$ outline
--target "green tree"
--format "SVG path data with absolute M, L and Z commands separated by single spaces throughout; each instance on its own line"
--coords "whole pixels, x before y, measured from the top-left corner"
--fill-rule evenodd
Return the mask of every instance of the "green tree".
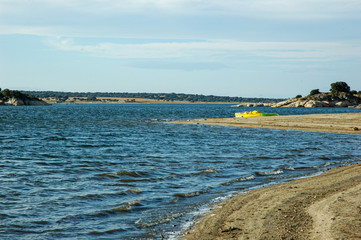
M 4 89 L 2 92 L 3 96 L 6 98 L 10 97 L 10 90 L 8 89 Z
M 319 94 L 320 93 L 319 89 L 314 89 L 310 91 L 310 95 L 313 96 L 311 95 Z
M 331 84 L 331 90 L 330 88 L 331 93 L 336 94 L 340 92 L 346 92 L 346 93 L 350 92 L 350 88 L 346 82 L 336 82 Z

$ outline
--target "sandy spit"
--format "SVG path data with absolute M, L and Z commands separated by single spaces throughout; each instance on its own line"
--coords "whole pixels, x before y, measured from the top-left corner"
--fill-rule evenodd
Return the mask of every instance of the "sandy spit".
M 361 239 L 361 164 L 356 164 L 336 168 L 317 176 L 299 179 L 251 191 L 239 196 L 234 197 L 218 206 L 201 218 L 199 222 L 186 232 L 182 239 L 191 240 L 220 239 L 287 239 L 302 240 L 306 239 L 319 240 L 342 239 Z M 198 119 L 186 121 L 177 121 L 174 123 L 204 124 L 256 128 L 263 128 L 353 134 L 361 134 L 361 113 L 347 113 L 343 114 L 315 114 L 311 115 L 244 118 Z
M 310 239 L 361 239 L 361 164 L 354 164 L 333 169 L 321 175 L 300 179 L 255 190 L 233 198 L 222 204 L 206 215 L 194 228 L 189 230 L 183 239 L 191 240 L 212 239 Z
M 240 118 L 210 118 L 196 119 L 185 121 L 173 121 L 173 123 L 201 124 L 218 125 L 241 127 L 254 128 L 280 129 L 289 130 L 311 131 L 316 132 L 346 133 L 349 134 L 361 134 L 361 113 L 342 113 L 340 114 L 321 114 L 299 115 L 294 115 L 262 117 Z

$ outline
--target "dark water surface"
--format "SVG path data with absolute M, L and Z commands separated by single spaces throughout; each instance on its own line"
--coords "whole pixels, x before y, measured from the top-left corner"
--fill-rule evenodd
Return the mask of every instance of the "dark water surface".
M 151 105 L 58 105 L 39 107 L 0 107 L 0 239 L 160 239 L 160 231 L 169 238 L 174 238 L 194 217 L 213 203 L 231 195 L 251 188 L 317 173 L 330 167 L 361 161 L 361 136 L 355 135 L 211 126 L 171 124 L 167 120 L 218 117 L 233 117 L 235 111 L 251 110 L 243 108 L 232 108 L 228 105 Z M 276 112 L 283 115 L 340 112 L 354 112 L 360 110 L 343 108 L 297 109 L 288 108 L 257 108 L 265 112 Z

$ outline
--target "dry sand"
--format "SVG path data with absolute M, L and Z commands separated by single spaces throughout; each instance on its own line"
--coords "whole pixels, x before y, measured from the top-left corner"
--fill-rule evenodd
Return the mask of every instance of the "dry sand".
M 192 240 L 217 239 L 302 239 L 361 239 L 361 164 L 354 164 L 333 169 L 320 175 L 296 180 L 251 191 L 245 194 L 233 198 L 218 206 L 201 219 L 194 227 L 187 232 L 183 239 Z M 245 127 L 269 128 L 325 132 L 361 134 L 361 113 L 349 113 L 345 114 L 320 114 L 314 115 L 247 118 L 237 119 L 233 118 L 221 119 L 200 119 L 188 121 L 186 123 L 210 124 Z

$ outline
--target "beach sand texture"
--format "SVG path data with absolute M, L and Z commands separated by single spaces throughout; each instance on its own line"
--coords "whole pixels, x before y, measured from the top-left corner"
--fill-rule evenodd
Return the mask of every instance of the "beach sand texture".
M 243 195 L 237 196 L 218 206 L 204 217 L 183 239 L 193 240 L 210 239 L 322 239 L 361 239 L 361 163 L 337 168 L 320 175 L 296 180 L 251 191 Z
M 240 127 L 259 128 L 294 130 L 306 131 L 338 133 L 361 134 L 361 113 L 342 113 L 340 114 L 321 114 L 299 115 L 273 116 L 265 117 L 237 118 L 220 118 L 196 119 L 185 121 L 174 121 L 174 123 L 205 124 L 214 125 L 220 125 Z
M 183 238 L 188 240 L 219 239 L 301 239 L 322 239 L 326 240 L 333 239 L 361 239 L 361 164 L 354 164 L 333 169 L 321 175 L 294 180 L 286 183 L 274 185 L 252 191 L 232 198 L 222 204 L 217 206 L 200 220 L 193 228 L 188 230 Z M 198 119 L 177 123 L 208 124 L 244 127 L 267 128 L 323 132 L 361 134 L 361 113 L 348 113 L 344 114 L 319 114 L 296 116 L 288 116 L 245 118 L 205 119 Z

